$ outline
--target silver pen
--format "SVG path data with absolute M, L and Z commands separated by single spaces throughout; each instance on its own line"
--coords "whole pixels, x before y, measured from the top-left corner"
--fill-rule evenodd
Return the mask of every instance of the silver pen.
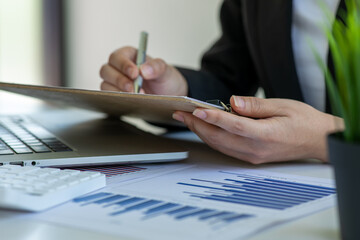
M 148 37 L 148 33 L 143 31 L 140 35 L 139 47 L 137 53 L 136 64 L 138 68 L 139 70 L 140 68 L 140 66 L 145 62 L 146 58 L 147 41 Z M 139 73 L 139 75 L 134 82 L 134 92 L 138 94 L 142 86 L 143 80 L 142 76 Z

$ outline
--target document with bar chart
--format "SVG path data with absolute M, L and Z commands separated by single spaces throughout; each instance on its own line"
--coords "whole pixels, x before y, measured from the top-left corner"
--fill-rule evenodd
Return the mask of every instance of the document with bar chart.
M 114 183 L 100 191 L 77 198 L 69 203 L 32 217 L 47 221 L 74 226 L 94 231 L 99 231 L 109 234 L 140 239 L 240 239 L 258 232 L 269 227 L 311 214 L 329 207 L 334 206 L 336 190 L 332 181 L 318 178 L 302 177 L 255 170 L 245 170 L 240 168 L 196 167 L 197 166 L 140 181 L 123 183 Z

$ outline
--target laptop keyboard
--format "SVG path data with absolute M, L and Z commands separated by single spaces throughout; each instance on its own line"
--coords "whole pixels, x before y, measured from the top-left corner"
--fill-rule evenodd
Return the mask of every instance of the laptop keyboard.
M 39 153 L 60 152 L 72 151 L 72 149 L 59 140 L 54 135 L 38 124 L 29 119 L 24 117 L 14 116 L 8 117 L 0 117 L 0 155 L 25 154 Z

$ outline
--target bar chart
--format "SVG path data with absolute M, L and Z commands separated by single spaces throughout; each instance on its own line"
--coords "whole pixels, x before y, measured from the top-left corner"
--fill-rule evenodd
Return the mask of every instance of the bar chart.
M 191 180 L 186 182 L 178 182 L 177 184 L 189 187 L 194 191 L 183 191 L 191 197 L 237 204 L 242 204 L 250 206 L 280 210 L 284 210 L 305 203 L 316 200 L 335 194 L 336 192 L 335 188 L 318 186 L 314 185 L 274 179 L 268 178 L 264 178 L 251 175 L 220 171 L 220 173 L 229 175 L 229 178 L 224 178 L 223 181 L 217 181 L 195 178 L 191 178 Z
M 173 239 L 177 240 L 188 239 L 212 240 L 219 239 L 237 239 L 257 233 L 269 227 L 308 215 L 335 205 L 335 186 L 333 182 L 325 179 L 275 173 L 253 169 L 231 168 L 223 168 L 217 166 L 201 167 L 194 166 L 188 167 L 177 166 L 167 169 L 157 167 L 152 171 L 151 166 L 145 165 L 139 174 L 126 174 L 111 178 L 109 185 L 101 191 L 79 197 L 60 207 L 35 215 L 38 219 L 82 228 L 93 231 L 98 231 L 123 237 L 131 236 L 140 239 L 166 239 Z
M 231 223 L 254 217 L 254 215 L 250 214 L 219 210 L 209 208 L 205 208 L 159 200 L 133 196 L 109 193 L 107 192 L 100 192 L 98 193 L 74 199 L 73 202 L 79 204 L 84 207 L 91 205 L 96 205 L 101 208 L 107 208 L 108 216 L 113 217 L 122 216 L 132 212 L 137 212 L 140 216 L 140 221 L 148 221 L 157 217 L 166 217 L 170 220 L 180 221 L 188 219 L 192 219 L 194 221 L 206 223 L 211 225 L 214 224 L 225 226 Z

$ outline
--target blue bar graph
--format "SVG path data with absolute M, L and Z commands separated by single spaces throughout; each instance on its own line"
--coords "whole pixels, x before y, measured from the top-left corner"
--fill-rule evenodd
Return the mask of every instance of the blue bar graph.
M 248 214 L 237 214 L 237 215 L 224 218 L 223 220 L 227 222 L 231 222 L 246 218 L 250 217 L 249 216 Z
M 149 209 L 145 212 L 145 216 L 146 214 L 147 216 L 157 214 L 165 211 L 169 209 L 173 209 L 176 208 L 180 206 L 180 204 L 170 203 L 166 203 L 160 206 Z
M 209 214 L 199 217 L 200 220 L 205 220 L 217 218 L 227 216 L 233 213 L 225 211 L 215 211 L 213 212 L 210 214 Z
M 198 208 L 190 206 L 184 206 L 184 207 L 174 210 L 167 212 L 168 215 L 176 215 L 180 213 L 181 214 L 185 212 L 185 213 L 190 211 L 198 209 Z
M 114 203 L 114 205 L 124 206 L 127 205 L 138 202 L 142 200 L 144 200 L 144 198 L 137 197 L 134 197 L 130 198 L 117 202 Z
M 92 200 L 101 198 L 107 196 L 111 195 L 112 194 L 108 193 L 101 192 L 96 194 L 91 195 L 87 195 L 83 197 L 76 198 L 72 201 L 77 202 L 87 202 Z
M 198 210 L 194 212 L 195 211 L 188 213 L 187 213 L 180 215 L 176 216 L 176 219 L 184 219 L 190 217 L 201 215 L 211 212 L 215 211 L 214 210 L 208 209 L 202 209 Z
M 72 201 L 77 204 L 78 204 L 82 207 L 86 207 L 90 206 L 95 207 L 97 206 L 101 208 L 109 209 L 107 215 L 110 217 L 118 217 L 122 216 L 126 217 L 126 214 L 130 214 L 134 212 L 141 213 L 142 216 L 140 220 L 146 221 L 156 217 L 167 217 L 175 221 L 184 221 L 188 219 L 195 219 L 199 222 L 203 222 L 211 225 L 215 222 L 217 223 L 228 224 L 250 218 L 255 216 L 250 214 L 233 212 L 231 211 L 222 211 L 214 209 L 185 205 L 171 202 L 167 202 L 160 200 L 143 198 L 143 197 L 130 196 L 124 195 L 102 192 L 77 198 Z
M 259 207 L 271 209 L 282 210 L 289 208 L 308 202 L 316 200 L 335 194 L 336 190 L 335 188 L 319 186 L 314 185 L 260 177 L 245 174 L 241 174 L 226 172 L 221 173 L 232 175 L 232 178 L 225 178 L 221 181 L 215 181 L 197 178 L 193 178 L 187 182 L 178 182 L 178 184 L 188 187 L 193 190 L 183 191 L 191 197 L 215 201 Z
M 93 202 L 94 204 L 98 204 L 109 203 L 122 199 L 128 197 L 124 195 L 112 195 L 112 196 L 101 199 Z
M 122 210 L 115 212 L 114 212 L 109 215 L 115 216 L 113 215 L 118 215 L 135 210 L 139 210 L 159 203 L 162 201 L 152 200 L 148 200 L 145 202 L 139 203 L 139 204 L 128 207 L 123 210 Z

